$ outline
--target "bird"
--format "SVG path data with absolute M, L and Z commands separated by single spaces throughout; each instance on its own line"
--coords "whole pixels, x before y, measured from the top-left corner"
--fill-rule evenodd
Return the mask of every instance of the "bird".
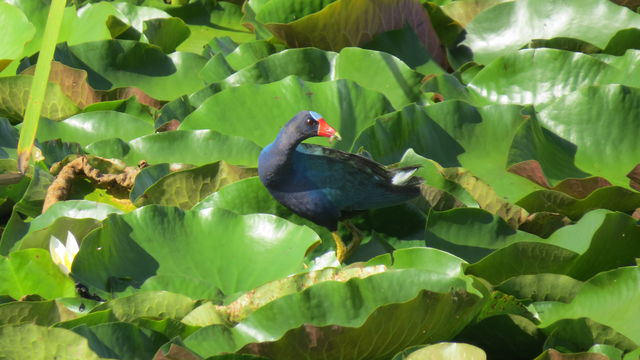
M 340 135 L 319 113 L 312 111 L 300 111 L 283 126 L 274 141 L 262 149 L 258 159 L 258 174 L 262 183 L 273 197 L 292 212 L 328 229 L 331 233 L 336 244 L 336 256 L 339 262 L 343 263 L 359 245 L 362 239 L 362 233 L 347 219 L 358 213 L 370 209 L 387 207 L 403 203 L 419 196 L 423 179 L 413 175 L 420 166 L 412 166 L 393 169 L 388 169 L 368 157 L 314 144 L 302 143 L 306 139 L 318 136 L 329 138 L 330 142 L 341 139 Z M 352 233 L 351 242 L 347 248 L 337 232 L 339 222 L 343 223 Z

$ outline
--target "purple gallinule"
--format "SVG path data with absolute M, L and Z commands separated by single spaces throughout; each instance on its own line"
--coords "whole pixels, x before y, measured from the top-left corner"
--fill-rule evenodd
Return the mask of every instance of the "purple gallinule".
M 353 239 L 347 249 L 336 232 L 339 222 L 362 210 L 386 207 L 399 204 L 418 196 L 420 191 L 421 178 L 412 176 L 418 167 L 408 167 L 389 170 L 369 158 L 317 145 L 301 143 L 305 139 L 318 136 L 340 139 L 339 135 L 318 113 L 311 111 L 302 111 L 292 118 L 281 130 L 274 141 L 263 149 L 259 157 L 258 173 L 262 182 L 275 199 L 295 213 L 313 222 L 330 230 L 336 243 L 336 255 L 341 264 L 359 244 L 362 237 L 357 229 L 345 220 L 344 224 L 353 232 Z

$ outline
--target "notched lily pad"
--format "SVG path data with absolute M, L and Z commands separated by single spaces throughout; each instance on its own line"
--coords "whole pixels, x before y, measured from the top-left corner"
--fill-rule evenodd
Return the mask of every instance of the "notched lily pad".
M 166 175 L 153 184 L 146 188 L 142 194 L 134 200 L 135 205 L 139 207 L 150 204 L 154 204 L 170 206 L 177 206 L 183 209 L 189 209 L 207 196 L 225 186 L 241 179 L 248 177 L 257 176 L 257 170 L 254 168 L 247 168 L 230 165 L 223 161 L 191 169 L 176 172 Z

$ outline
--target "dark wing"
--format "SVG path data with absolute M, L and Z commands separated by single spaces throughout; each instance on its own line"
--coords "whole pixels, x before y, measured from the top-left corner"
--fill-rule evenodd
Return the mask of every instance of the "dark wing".
M 342 210 L 362 210 L 390 206 L 404 202 L 419 195 L 420 191 L 419 186 L 422 182 L 421 178 L 411 175 L 418 167 L 410 167 L 388 170 L 374 161 L 362 156 L 316 145 L 308 144 L 299 144 L 296 153 L 296 166 L 301 166 L 307 180 L 317 185 L 336 206 Z

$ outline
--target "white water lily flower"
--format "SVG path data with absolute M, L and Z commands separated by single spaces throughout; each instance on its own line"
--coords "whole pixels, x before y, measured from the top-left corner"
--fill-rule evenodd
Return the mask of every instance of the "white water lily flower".
M 67 276 L 70 272 L 72 263 L 79 250 L 79 247 L 74 235 L 70 232 L 67 233 L 66 246 L 58 239 L 54 236 L 51 236 L 50 241 L 50 253 L 53 261 L 61 270 Z

